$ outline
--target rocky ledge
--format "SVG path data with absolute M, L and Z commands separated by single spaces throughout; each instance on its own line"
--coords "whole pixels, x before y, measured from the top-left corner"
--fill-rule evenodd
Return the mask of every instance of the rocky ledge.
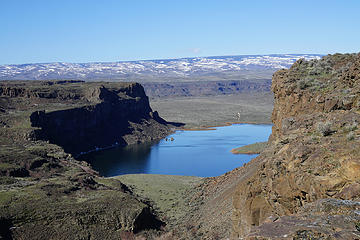
M 154 112 L 150 108 L 148 99 L 141 85 L 134 83 L 87 83 L 79 81 L 1 81 L 0 86 L 0 239 L 132 239 L 136 233 L 141 235 L 158 234 L 150 229 L 160 229 L 165 223 L 158 218 L 149 203 L 138 199 L 129 188 L 116 179 L 101 178 L 86 162 L 79 161 L 72 157 L 80 153 L 111 146 L 132 144 L 161 138 L 170 133 L 170 126 Z
M 273 77 L 272 88 L 276 100 L 272 116 L 273 130 L 266 149 L 255 159 L 243 168 L 244 175 L 238 181 L 233 201 L 233 238 L 252 239 L 359 239 L 360 233 L 360 173 L 360 54 L 337 54 L 325 56 L 321 60 L 297 61 L 290 69 L 277 71 Z
M 30 116 L 31 126 L 36 128 L 29 135 L 32 140 L 47 140 L 64 148 L 66 152 L 74 154 L 116 145 L 121 146 L 164 138 L 169 132 L 169 128 L 164 120 L 160 118 L 157 112 L 152 112 L 148 99 L 142 86 L 137 83 L 89 83 L 74 81 L 57 81 L 53 82 L 30 82 L 23 83 L 5 82 L 0 85 L 0 94 L 3 98 L 20 99 L 26 102 L 28 109 L 45 107 L 41 110 L 32 112 Z

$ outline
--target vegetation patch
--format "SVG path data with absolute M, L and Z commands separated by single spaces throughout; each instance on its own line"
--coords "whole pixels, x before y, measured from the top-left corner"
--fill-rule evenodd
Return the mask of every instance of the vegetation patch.
M 331 128 L 332 126 L 331 122 L 327 121 L 325 122 L 321 122 L 317 123 L 316 127 L 318 132 L 323 136 L 327 136 L 331 134 L 333 132 Z
M 113 177 L 112 179 L 116 179 L 129 186 L 134 193 L 146 201 L 150 201 L 154 207 L 156 211 L 160 213 L 166 219 L 170 219 L 166 223 L 176 226 L 176 224 L 181 223 L 181 219 L 185 217 L 188 214 L 190 207 L 186 201 L 189 191 L 193 191 L 195 187 L 201 183 L 203 178 L 198 177 L 186 176 L 165 175 L 149 174 L 130 174 Z
M 237 154 L 259 154 L 266 148 L 267 144 L 267 142 L 258 142 L 256 143 L 247 145 L 237 148 L 231 150 L 232 153 Z

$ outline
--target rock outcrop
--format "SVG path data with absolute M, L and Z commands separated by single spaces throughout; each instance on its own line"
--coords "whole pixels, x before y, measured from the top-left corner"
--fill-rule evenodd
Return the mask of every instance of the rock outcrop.
M 160 139 L 166 136 L 169 132 L 169 128 L 166 124 L 166 121 L 160 118 L 157 112 L 152 112 L 148 99 L 141 85 L 136 83 L 123 87 L 109 86 L 105 86 L 109 84 L 96 85 L 83 83 L 85 89 L 77 95 L 81 102 L 85 102 L 86 106 L 48 112 L 42 111 L 37 111 L 31 114 L 30 118 L 32 126 L 42 128 L 34 132 L 35 139 L 39 139 L 48 140 L 52 143 L 62 146 L 66 152 L 77 154 L 97 149 L 105 148 L 111 146 L 121 146 Z
M 271 83 L 271 79 L 253 79 L 249 80 L 233 80 L 211 81 L 201 81 L 171 82 L 147 82 L 143 83 L 146 93 L 149 97 L 156 98 L 171 97 L 210 96 L 231 94 L 235 94 L 259 92 L 270 92 Z
M 329 239 L 353 239 L 359 236 L 359 225 L 360 173 L 360 54 L 337 54 L 325 56 L 320 60 L 313 60 L 309 61 L 299 60 L 288 70 L 280 70 L 273 75 L 272 89 L 274 92 L 275 102 L 272 116 L 273 130 L 269 140 L 268 146 L 263 153 L 244 168 L 244 172 L 252 172 L 243 176 L 237 186 L 233 201 L 234 208 L 233 217 L 233 238 L 264 239 Z
M 79 81 L 32 81 L 26 82 L 14 81 L 0 82 L 0 239 L 131 239 L 138 233 L 149 229 L 159 230 L 165 223 L 159 219 L 148 202 L 141 200 L 131 192 L 129 188 L 116 179 L 101 178 L 86 162 L 79 161 L 72 156 L 81 152 L 114 145 L 126 145 L 161 138 L 170 133 L 170 126 L 156 112 L 152 112 L 142 86 L 136 83 L 86 83 Z

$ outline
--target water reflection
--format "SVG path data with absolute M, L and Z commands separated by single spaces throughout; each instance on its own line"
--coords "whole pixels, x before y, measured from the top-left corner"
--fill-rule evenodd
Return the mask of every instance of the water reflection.
M 162 140 L 156 143 L 135 145 L 122 148 L 113 149 L 92 153 L 83 157 L 103 176 L 112 176 L 124 174 L 139 173 L 164 174 L 197 176 L 206 177 L 220 175 L 237 167 L 241 166 L 257 155 L 234 155 L 229 151 L 236 147 L 262 141 L 266 141 L 271 132 L 271 125 L 236 124 L 231 126 L 219 127 L 215 130 L 207 131 L 179 131 L 167 138 L 173 137 L 175 141 L 170 141 Z
M 157 142 L 143 144 L 127 146 L 123 148 L 115 148 L 102 151 L 98 152 L 94 152 L 90 154 L 82 156 L 82 159 L 88 161 L 92 166 L 95 169 L 103 176 L 113 176 L 125 174 L 136 173 L 144 173 L 148 171 L 148 163 L 149 156 L 151 152 L 151 145 L 159 143 Z

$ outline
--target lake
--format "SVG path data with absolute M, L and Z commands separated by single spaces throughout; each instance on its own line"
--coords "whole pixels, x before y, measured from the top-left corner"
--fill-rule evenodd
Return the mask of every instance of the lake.
M 116 148 L 95 152 L 86 155 L 81 159 L 86 159 L 92 166 L 96 170 L 103 176 L 109 177 L 118 175 L 139 173 L 156 174 L 182 175 L 203 177 L 218 176 L 227 172 L 248 162 L 258 155 L 236 155 L 229 152 L 234 148 L 257 142 L 266 141 L 271 133 L 271 125 L 235 124 L 234 125 L 214 128 L 217 130 L 195 131 L 179 131 L 167 137 L 168 139 L 173 138 L 173 141 L 163 139 L 157 142 L 146 144 L 133 145 L 122 148 Z

